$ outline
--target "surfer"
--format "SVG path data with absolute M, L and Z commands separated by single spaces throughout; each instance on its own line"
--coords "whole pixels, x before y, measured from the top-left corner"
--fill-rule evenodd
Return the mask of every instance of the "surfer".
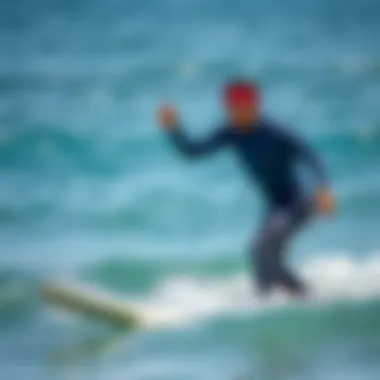
M 250 257 L 260 293 L 266 294 L 275 287 L 283 288 L 294 297 L 304 297 L 307 293 L 307 287 L 288 267 L 285 262 L 286 248 L 292 237 L 316 214 L 330 215 L 334 210 L 334 199 L 329 187 L 322 165 L 312 150 L 302 141 L 272 120 L 263 116 L 262 111 L 261 92 L 257 84 L 244 80 L 228 83 L 223 89 L 223 99 L 226 115 L 226 120 L 223 125 L 206 138 L 195 140 L 189 138 L 182 127 L 179 115 L 173 107 L 166 105 L 160 108 L 158 114 L 159 122 L 176 148 L 187 158 L 198 158 L 216 151 L 223 147 L 230 147 L 236 154 L 248 177 L 258 185 L 266 202 L 266 210 L 258 234 L 253 244 Z M 295 170 L 298 163 L 306 164 L 314 179 L 312 194 L 306 190 Z

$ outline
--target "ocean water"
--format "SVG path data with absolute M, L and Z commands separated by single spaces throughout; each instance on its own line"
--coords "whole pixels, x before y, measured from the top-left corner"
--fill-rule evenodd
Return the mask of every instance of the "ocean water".
M 376 0 L 265 1 L 189 0 L 35 0 L 0 1 L 0 371 L 2 380 L 78 379 L 183 380 L 191 379 L 346 380 L 377 380 L 380 376 L 380 3 Z M 255 296 L 247 264 L 248 248 L 258 224 L 262 203 L 228 151 L 201 162 L 188 163 L 177 156 L 155 124 L 155 109 L 161 101 L 172 100 L 181 110 L 184 126 L 194 135 L 206 134 L 222 117 L 218 96 L 221 84 L 231 77 L 245 75 L 257 78 L 265 90 L 265 108 L 272 116 L 283 120 L 308 139 L 325 161 L 338 203 L 338 214 L 333 219 L 317 221 L 295 242 L 290 260 L 315 288 L 316 299 L 302 306 L 279 298 L 264 303 Z M 38 294 L 41 283 L 59 279 L 93 286 L 139 302 L 154 314 L 167 311 L 170 322 L 161 327 L 150 323 L 145 328 L 127 332 L 49 307 Z

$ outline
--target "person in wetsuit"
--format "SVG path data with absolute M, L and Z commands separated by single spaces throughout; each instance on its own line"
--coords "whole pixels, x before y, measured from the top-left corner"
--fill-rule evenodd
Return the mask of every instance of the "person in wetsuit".
M 178 114 L 174 108 L 167 106 L 160 107 L 158 118 L 161 125 L 167 133 L 170 140 L 183 156 L 190 158 L 196 158 L 208 155 L 224 147 L 228 147 L 234 151 L 249 177 L 258 185 L 266 202 L 266 210 L 258 236 L 253 245 L 251 258 L 259 290 L 265 294 L 277 286 L 284 289 L 294 296 L 306 296 L 307 288 L 296 275 L 289 270 L 284 261 L 286 246 L 294 234 L 316 213 L 329 215 L 334 211 L 334 199 L 320 161 L 313 152 L 305 143 L 273 121 L 263 116 L 261 112 L 261 94 L 257 84 L 245 80 L 228 83 L 223 90 L 223 99 L 226 112 L 226 122 L 210 136 L 204 139 L 192 140 L 184 132 Z M 301 162 L 305 163 L 315 178 L 314 194 L 309 194 L 302 185 L 295 167 Z

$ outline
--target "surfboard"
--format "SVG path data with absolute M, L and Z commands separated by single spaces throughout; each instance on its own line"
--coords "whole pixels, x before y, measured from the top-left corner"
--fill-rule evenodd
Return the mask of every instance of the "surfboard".
M 78 285 L 59 283 L 46 283 L 41 288 L 41 294 L 45 301 L 70 311 L 76 312 L 97 319 L 128 328 L 136 328 L 145 324 L 146 315 L 135 305 L 101 291 Z

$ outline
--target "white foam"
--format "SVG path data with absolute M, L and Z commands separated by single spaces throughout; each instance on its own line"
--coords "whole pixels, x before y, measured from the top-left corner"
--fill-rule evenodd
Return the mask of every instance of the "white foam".
M 151 327 L 174 326 L 180 324 L 189 323 L 220 314 L 261 313 L 296 305 L 286 295 L 277 292 L 265 300 L 258 297 L 248 273 L 238 273 L 228 277 L 192 276 L 185 276 L 181 275 L 165 278 L 150 294 L 137 299 L 119 295 L 112 295 L 102 290 L 96 289 L 71 281 L 69 287 L 70 291 L 80 293 L 105 304 L 110 301 L 114 305 L 124 306 L 129 313 L 131 309 L 138 315 L 142 326 Z M 312 305 L 321 305 L 339 300 L 362 300 L 380 296 L 380 255 L 374 255 L 364 260 L 356 260 L 341 256 L 332 255 L 310 261 L 300 268 L 301 275 L 311 287 L 313 291 Z
M 252 287 L 252 280 L 245 274 L 236 274 L 229 277 L 220 278 L 181 276 L 166 279 L 142 304 L 145 309 L 146 323 L 153 325 L 165 322 L 174 324 L 187 322 L 217 314 L 244 313 L 259 313 L 282 307 L 295 306 L 293 302 L 283 293 L 275 292 L 270 298 L 263 300 Z M 300 268 L 301 275 L 311 287 L 313 292 L 313 304 L 319 305 L 340 300 L 362 300 L 380 296 L 380 256 L 374 256 L 363 261 L 346 258 L 342 255 L 321 258 L 313 260 Z

